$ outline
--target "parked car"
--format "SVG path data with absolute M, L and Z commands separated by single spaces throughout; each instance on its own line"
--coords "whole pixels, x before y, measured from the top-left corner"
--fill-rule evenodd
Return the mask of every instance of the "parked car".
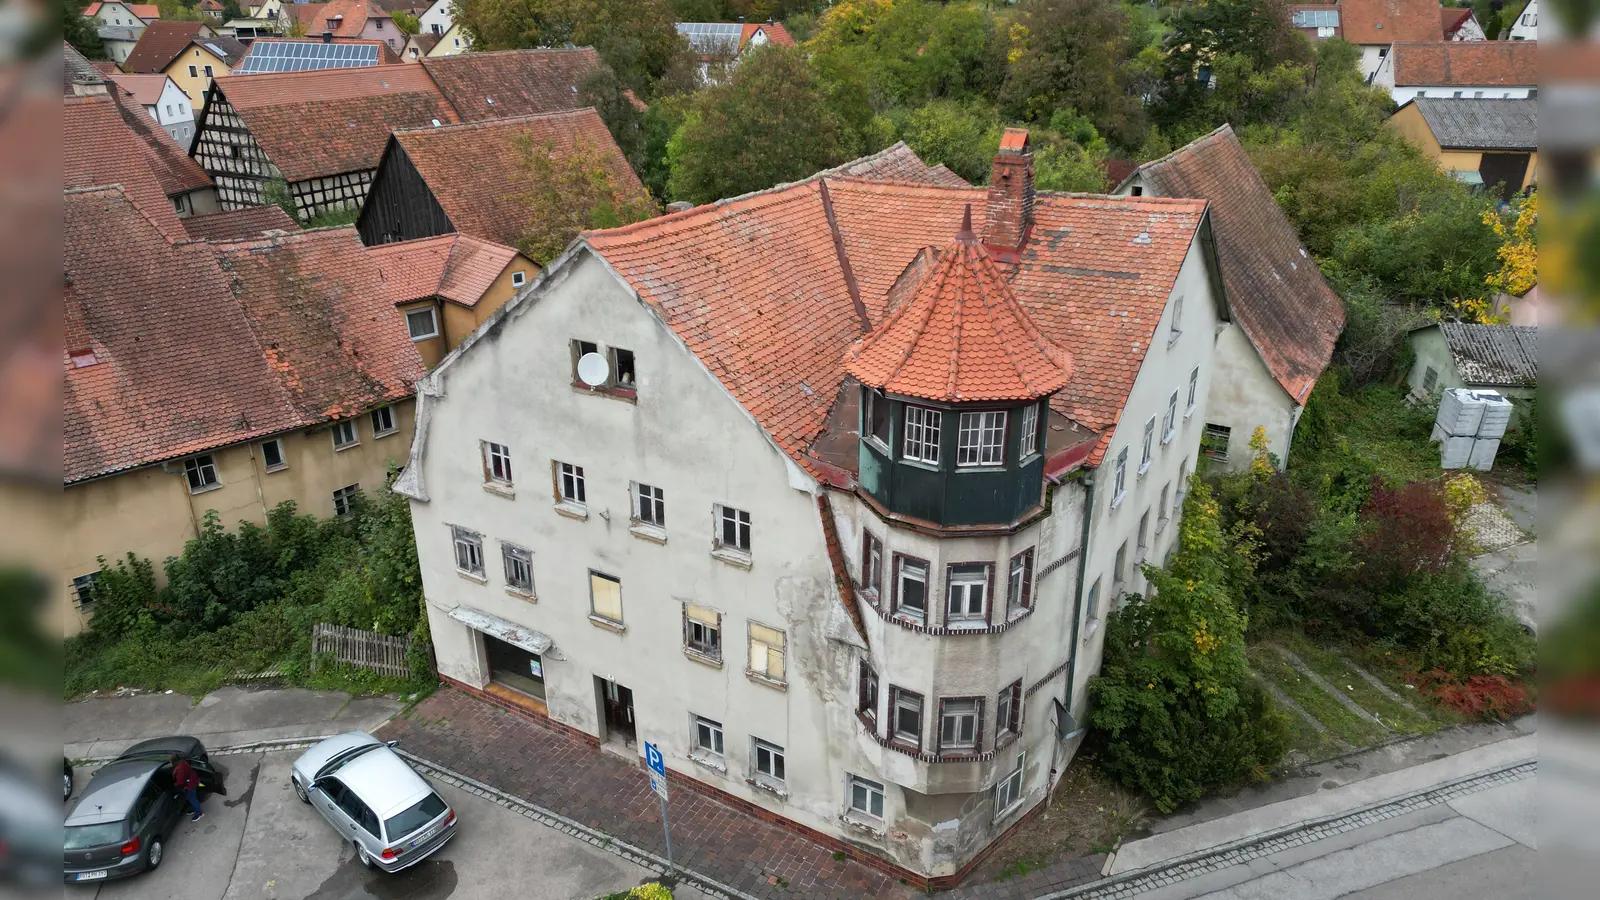
M 70 799 L 73 788 L 73 779 L 74 771 L 70 760 L 63 757 L 63 801 Z
M 94 774 L 64 821 L 64 875 L 67 882 L 97 882 L 158 868 L 164 856 L 166 844 L 189 809 L 182 793 L 173 786 L 171 753 L 187 759 L 199 778 L 201 795 L 226 794 L 224 774 L 211 762 L 202 743 L 194 737 L 174 736 L 137 742 Z
M 456 833 L 456 814 L 436 791 L 393 750 L 394 742 L 383 743 L 365 732 L 354 732 L 325 739 L 297 759 L 292 768 L 291 781 L 298 798 L 314 807 L 344 839 L 352 842 L 357 857 L 364 866 L 395 873 L 419 862 L 445 844 Z

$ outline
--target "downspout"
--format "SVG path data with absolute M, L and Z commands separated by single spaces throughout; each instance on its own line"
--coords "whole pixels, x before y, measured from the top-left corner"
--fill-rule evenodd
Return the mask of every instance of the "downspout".
M 1095 491 L 1094 473 L 1087 473 L 1083 479 L 1086 490 L 1086 495 L 1079 552 L 1079 571 L 1075 594 L 1070 655 L 1066 673 L 1066 688 L 1063 706 L 1071 714 L 1071 706 L 1075 685 L 1075 675 L 1079 660 L 1079 637 L 1082 618 L 1083 591 L 1087 573 L 1087 552 Z

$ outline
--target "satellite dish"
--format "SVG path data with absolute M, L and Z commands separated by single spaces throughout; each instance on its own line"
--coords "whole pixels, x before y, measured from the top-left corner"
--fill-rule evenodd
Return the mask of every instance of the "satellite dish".
M 591 352 L 582 355 L 578 361 L 577 369 L 579 378 L 582 382 L 591 387 L 599 387 L 605 384 L 610 373 L 610 368 L 606 359 L 598 353 Z

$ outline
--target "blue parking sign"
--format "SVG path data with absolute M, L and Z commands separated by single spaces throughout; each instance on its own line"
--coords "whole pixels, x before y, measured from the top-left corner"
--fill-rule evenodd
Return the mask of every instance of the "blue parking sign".
M 663 778 L 665 777 L 664 759 L 658 748 L 650 742 L 645 742 L 644 745 L 646 766 L 650 771 Z

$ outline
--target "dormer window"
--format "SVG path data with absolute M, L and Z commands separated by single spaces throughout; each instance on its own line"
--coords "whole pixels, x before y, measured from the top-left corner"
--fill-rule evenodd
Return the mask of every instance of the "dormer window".
M 939 464 L 939 447 L 942 418 L 942 413 L 938 410 L 918 406 L 906 405 L 905 410 L 905 436 L 903 454 L 905 458 L 935 465 Z
M 959 424 L 957 465 L 961 467 L 998 466 L 1004 463 L 1004 440 L 1007 414 L 1003 411 L 961 413 Z

